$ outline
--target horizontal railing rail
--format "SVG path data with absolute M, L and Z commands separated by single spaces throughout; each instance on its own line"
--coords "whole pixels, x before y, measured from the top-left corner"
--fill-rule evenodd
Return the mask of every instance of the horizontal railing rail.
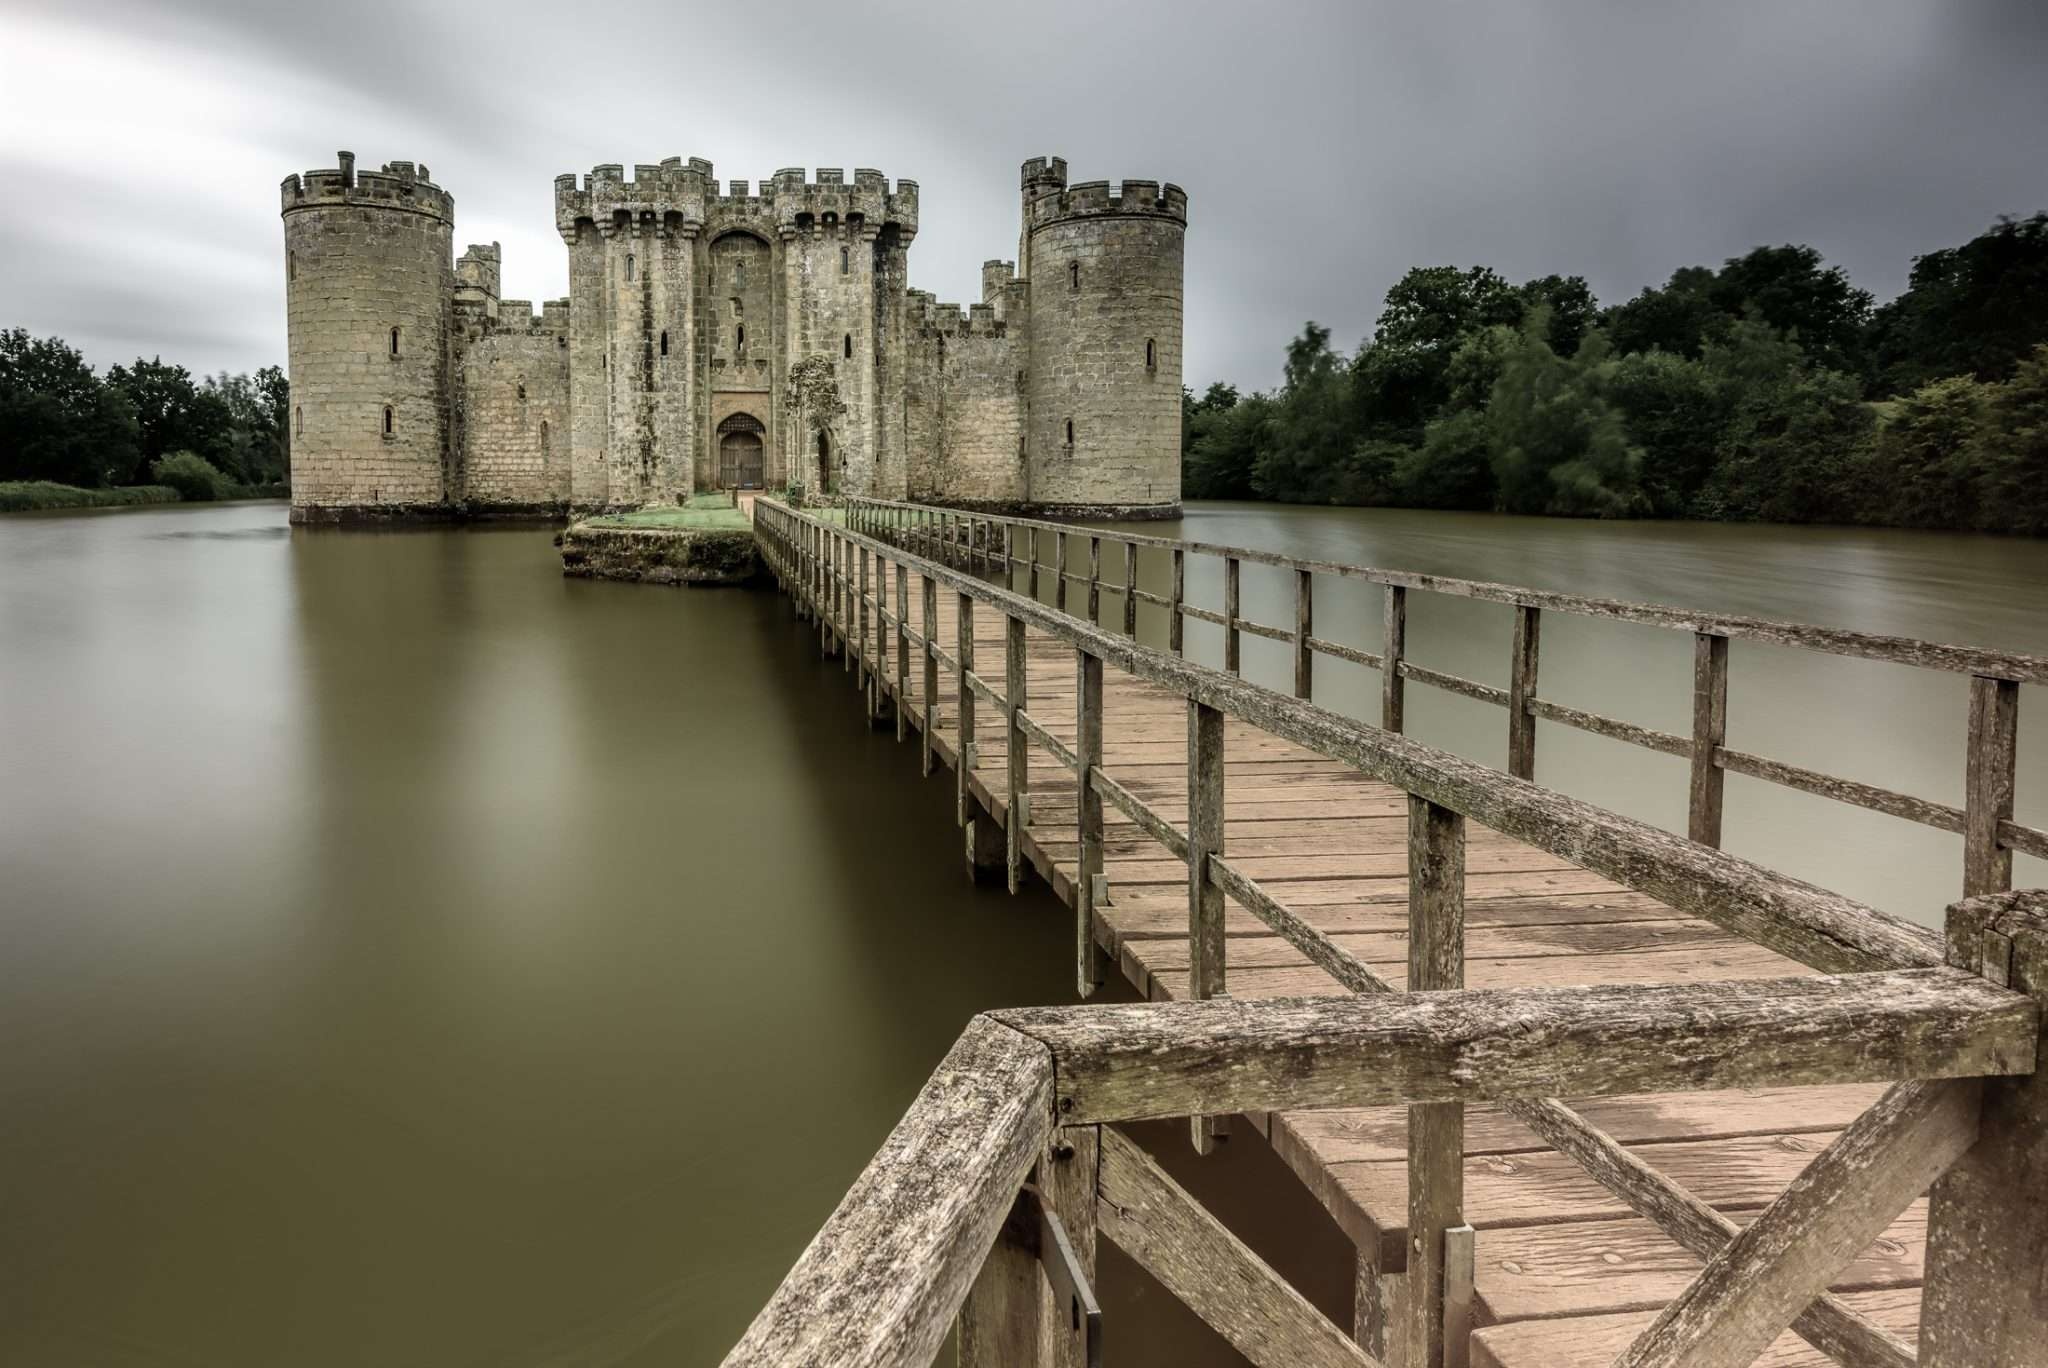
M 2016 950 L 1980 917 L 1948 939 L 1779 873 L 1287 695 L 1138 643 L 1130 594 L 1121 636 L 980 576 L 1014 560 L 989 521 L 943 509 L 877 537 L 859 503 L 829 522 L 762 500 L 756 530 L 775 573 L 863 687 L 873 716 L 893 703 L 900 738 L 919 696 L 926 772 L 933 766 L 941 668 L 953 672 L 959 818 L 974 834 L 998 809 L 1012 888 L 1022 877 L 1034 749 L 1073 775 L 1077 972 L 1083 994 L 1095 985 L 1094 905 L 1109 891 L 1103 873 L 1105 807 L 1117 809 L 1189 870 L 1188 1004 L 999 1014 L 993 1019 L 1052 1050 L 1054 1126 L 1031 1168 L 1034 1190 L 1092 1243 L 1096 1187 L 1075 1173 L 1094 1165 L 1100 1191 L 1175 1192 L 1101 1126 L 1140 1117 L 1190 1115 L 1197 1149 L 1207 1151 L 1222 1114 L 1303 1106 L 1409 1105 L 1411 1253 L 1398 1273 L 1411 1290 L 1394 1322 L 1366 1335 L 1373 1352 L 1397 1339 L 1403 1361 L 1437 1363 L 1467 1332 L 1472 1231 L 1461 1218 L 1462 1102 L 1491 1096 L 1708 1264 L 1676 1319 L 1659 1318 L 1629 1362 L 1695 1362 L 1701 1333 L 1736 1346 L 1788 1326 L 1845 1362 L 1900 1367 L 1914 1360 L 1904 1343 L 1824 1293 L 1836 1263 L 1791 1260 L 1885 1222 L 1976 1139 L 1977 1085 L 1926 1081 L 2030 1074 L 2040 1019 Z M 1840 977 L 1607 989 L 1463 992 L 1464 823 L 1468 818 Z M 1224 853 L 1222 734 L 1229 715 L 1409 794 L 1409 961 L 1406 994 L 1286 906 Z M 1812 1165 L 1833 1186 L 1784 1198 L 1757 1222 L 1782 1240 L 1765 1250 L 1671 1180 L 1642 1164 L 1554 1096 L 1779 1084 L 1906 1080 Z M 1105 667 L 1168 690 L 1188 701 L 1187 820 L 1182 828 L 1103 768 Z M 1226 996 L 1222 901 L 1229 896 L 1360 997 L 1288 1004 L 1213 1001 Z M 1232 1338 L 1254 1363 L 1333 1359 L 1323 1322 L 1191 1203 L 1167 1198 L 1173 1240 L 1210 1249 L 1233 1287 L 1256 1287 L 1269 1326 L 1292 1326 L 1286 1345 Z M 970 1289 L 954 1269 L 891 1305 L 942 1306 L 957 1290 L 962 1364 L 1041 1360 L 973 1347 L 1014 1324 L 1013 1211 Z M 1034 630 L 1075 653 L 1074 741 L 1049 725 L 1027 694 L 1027 635 Z M 783 1291 L 813 1313 L 847 1236 L 822 1234 Z M 986 706 L 1006 730 L 1004 795 L 976 790 L 977 721 Z M 1001 685 L 975 661 L 977 606 L 1003 622 Z M 1165 1236 L 1110 1202 L 1101 1226 L 1148 1249 Z M 1152 1270 L 1199 1310 L 1218 1310 L 1170 1259 Z M 939 594 L 953 594 L 957 629 L 951 652 L 939 641 Z M 981 1189 L 977 1220 L 1001 1223 L 1006 1188 Z M 1515 634 L 1532 669 L 1510 693 L 1533 697 L 1534 622 Z M 2048 905 L 2015 894 L 2008 910 L 2048 923 Z M 910 578 L 918 579 L 922 628 L 912 627 Z M 1226 581 L 1226 618 L 1238 610 L 1234 572 Z M 1747 1292 L 1761 1279 L 1774 1289 L 1764 1304 Z M 1052 1363 L 1073 1349 L 1040 1344 Z
M 2018 685 L 2048 683 L 2048 657 L 1887 635 L 1299 557 L 1241 547 L 856 496 L 845 499 L 845 515 L 854 528 L 952 563 L 1003 577 L 1021 574 L 1036 598 L 1041 570 L 1053 576 L 1055 606 L 1065 610 L 1069 585 L 1087 587 L 1086 617 L 1099 625 L 1102 591 L 1122 596 L 1124 633 L 1135 635 L 1139 602 L 1165 609 L 1172 650 L 1181 650 L 1187 618 L 1223 628 L 1225 669 L 1238 672 L 1244 634 L 1291 646 L 1296 695 L 1311 698 L 1318 656 L 1362 666 L 1382 673 L 1381 724 L 1398 732 L 1405 723 L 1405 685 L 1411 681 L 1509 711 L 1508 770 L 1533 779 L 1537 719 L 1689 761 L 1687 835 L 1702 844 L 1721 845 L 1726 774 L 1732 773 L 1964 837 L 1961 893 L 1966 896 L 2009 889 L 2014 852 L 2048 859 L 2048 830 L 2019 823 L 2014 816 Z M 1898 664 L 1970 677 L 1965 804 L 1960 807 L 1730 748 L 1725 744 L 1729 640 L 1745 640 L 1829 655 Z M 1564 613 L 1691 634 L 1694 638 L 1693 731 L 1683 736 L 1543 698 L 1537 692 L 1541 614 Z M 1507 605 L 1516 613 L 1508 688 L 1422 666 L 1408 656 L 1406 596 L 1411 590 Z M 1376 584 L 1384 589 L 1382 650 L 1376 652 L 1314 634 L 1314 579 L 1321 576 Z M 1295 623 L 1263 624 L 1241 613 L 1241 567 L 1246 563 L 1283 569 L 1294 577 Z M 1223 602 L 1210 608 L 1187 601 L 1185 563 L 1191 555 L 1223 563 Z M 1172 592 L 1162 595 L 1139 586 L 1137 553 L 1142 547 L 1170 556 Z M 1122 547 L 1121 575 L 1104 580 L 1102 547 Z M 1069 542 L 1086 546 L 1086 570 L 1070 569 Z

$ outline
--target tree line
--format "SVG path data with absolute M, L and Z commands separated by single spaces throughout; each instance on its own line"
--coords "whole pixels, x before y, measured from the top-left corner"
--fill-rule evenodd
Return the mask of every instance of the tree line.
M 1906 292 L 1882 307 L 1809 246 L 1760 247 L 1717 268 L 1687 267 L 1628 301 L 1603 309 L 1581 277 L 1546 276 L 1516 286 L 1487 267 L 1416 267 L 1390 289 L 1373 335 L 1349 356 L 1332 347 L 1330 330 L 1311 321 L 1288 347 L 1282 385 L 1250 396 L 1219 382 L 1199 396 L 1184 390 L 1183 485 L 1187 497 L 1491 510 L 1536 514 L 1878 524 L 2048 534 L 2048 212 L 2000 222 L 1965 244 L 1916 257 Z
M 101 376 L 62 339 L 37 337 L 19 328 L 0 331 L 0 482 L 40 482 L 89 490 L 115 490 L 135 486 L 169 486 L 185 498 L 209 499 L 277 489 L 287 483 L 289 466 L 288 384 L 280 367 L 262 367 L 254 375 L 221 373 L 196 379 L 183 367 L 153 359 L 112 366 Z

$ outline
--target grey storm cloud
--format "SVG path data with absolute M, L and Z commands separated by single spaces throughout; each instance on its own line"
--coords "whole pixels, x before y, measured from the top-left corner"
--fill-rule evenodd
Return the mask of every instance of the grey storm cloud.
M 67 336 L 99 365 L 158 352 L 199 372 L 280 362 L 284 353 L 278 179 L 354 149 L 365 163 L 420 160 L 457 199 L 457 242 L 503 241 L 508 295 L 541 299 L 566 294 L 566 255 L 551 226 L 552 177 L 598 164 L 703 155 L 723 178 L 758 179 L 785 165 L 870 166 L 921 182 L 923 225 L 911 255 L 912 283 L 955 301 L 975 297 L 981 260 L 1015 255 L 1017 165 L 1029 156 L 1061 154 L 1079 179 L 1170 179 L 1188 188 L 1187 373 L 1191 383 L 1273 384 L 1285 341 L 1312 317 L 1350 346 L 1369 333 L 1386 288 L 1414 264 L 1491 265 L 1514 280 L 1554 272 L 1585 275 L 1604 302 L 1763 243 L 1809 242 L 1883 299 L 1903 287 L 1912 256 L 1978 233 L 1999 215 L 2047 208 L 2048 7 L 2033 3 L 1820 0 L 1686 5 L 1510 0 L 1457 3 L 1062 3 L 702 4 L 280 5 L 249 0 L 114 0 L 93 6 L 9 0 L 0 34 L 0 324 Z

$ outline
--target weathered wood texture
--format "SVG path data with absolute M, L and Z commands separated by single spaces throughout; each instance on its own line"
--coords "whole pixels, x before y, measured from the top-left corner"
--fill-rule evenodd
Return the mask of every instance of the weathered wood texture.
M 928 1368 L 998 1233 L 1013 1196 L 1047 1140 L 1052 1114 L 1052 1062 L 1045 1048 L 985 1018 L 972 1022 L 725 1362 L 729 1365 L 895 1365 Z
M 1926 1293 L 1921 1325 L 1921 1362 L 1931 1368 L 1960 1368 L 1978 1364 L 2048 1365 L 2048 1072 L 2028 1077 L 1985 1081 L 1981 1140 L 1934 1185 L 1930 1209 Z M 2048 1004 L 2048 893 L 2037 890 L 1968 899 L 1951 909 L 1947 930 L 1951 963 Z
M 1126 1121 L 1210 1113 L 1512 1097 L 1574 1096 L 2020 1074 L 2033 1070 L 2040 1012 L 2029 999 L 1943 967 L 1819 978 L 1386 995 L 1371 998 L 1196 1002 L 997 1011 L 995 1019 L 1046 1044 L 1057 1061 L 1061 1113 L 1069 1123 Z
M 1978 1131 L 1978 1082 L 1974 1079 L 1903 1084 L 1891 1090 L 1791 1181 L 1783 1195 L 1732 1240 L 1614 1363 L 1618 1368 L 1746 1368 L 1875 1236 L 1975 1142 Z
M 1293 1368 L 1297 1365 L 1370 1365 L 1375 1362 L 1173 1180 L 1136 1145 L 1113 1128 L 1103 1128 L 1099 1217 L 1100 1231 L 1192 1309 L 1252 1364 L 1265 1368 Z

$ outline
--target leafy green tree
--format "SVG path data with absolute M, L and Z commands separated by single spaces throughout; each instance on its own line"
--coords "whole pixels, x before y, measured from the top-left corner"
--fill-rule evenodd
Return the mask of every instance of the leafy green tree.
M 2009 377 L 2037 345 L 2048 341 L 2048 212 L 2021 219 L 2005 218 L 1966 244 L 1915 257 L 1907 292 L 1877 311 L 1871 326 L 1871 347 L 1878 391 L 1889 394 L 1911 389 L 1946 375 L 1967 374 L 1984 381 Z
M 1392 474 L 1395 501 L 1406 506 L 1446 509 L 1489 509 L 1495 506 L 1497 487 L 1492 462 L 1492 447 L 1487 413 L 1474 407 L 1452 411 L 1429 424 L 1421 447 L 1405 449 Z
M 1746 321 L 1733 324 L 1724 340 L 1707 345 L 1702 360 L 1723 395 L 1728 415 L 1718 440 L 1715 468 L 1695 499 L 1692 517 L 1797 522 L 1847 522 L 1865 517 L 1870 506 L 1870 448 L 1875 419 L 1854 377 L 1813 366 L 1795 343 L 1762 323 Z
M 2037 347 L 2018 364 L 2014 378 L 1994 389 L 1986 407 L 1980 445 L 1982 525 L 1991 530 L 2038 535 L 2048 534 L 2048 343 Z
M 1686 357 L 1699 357 L 1703 341 L 1718 318 L 1719 311 L 1712 297 L 1715 275 L 1711 269 L 1697 266 L 1678 269 L 1663 288 L 1646 288 L 1638 296 L 1609 310 L 1604 322 L 1614 348 L 1624 354 L 1656 350 Z
M 1962 527 L 1978 525 L 1979 452 L 1991 388 L 1968 376 L 1953 376 L 1927 384 L 1895 402 L 1877 429 L 1872 467 L 1874 512 L 1882 521 L 1905 526 Z
M 1248 499 L 1254 498 L 1253 471 L 1265 440 L 1266 427 L 1274 404 L 1266 396 L 1256 394 L 1233 405 L 1198 413 L 1192 423 L 1192 441 L 1183 469 L 1183 491 L 1189 498 Z
M 1517 291 L 1523 306 L 1523 318 L 1537 308 L 1547 311 L 1549 321 L 1546 342 L 1560 356 L 1574 356 L 1587 335 L 1599 322 L 1599 305 L 1588 283 L 1580 276 L 1565 277 L 1552 274 L 1526 282 Z
M 1823 267 L 1821 253 L 1808 245 L 1759 247 L 1726 263 L 1716 278 L 1710 294 L 1724 319 L 1752 318 L 1792 337 L 1819 366 L 1860 374 L 1864 334 L 1873 304 L 1869 292 L 1854 287 L 1840 267 Z
M 176 451 L 151 462 L 149 470 L 153 482 L 176 490 L 185 501 L 205 502 L 233 497 L 232 483 L 226 474 L 192 451 Z
M 1686 516 L 1714 468 L 1720 435 L 1728 420 L 1730 398 L 1705 364 L 1661 349 L 1619 357 L 1609 374 L 1605 392 L 1620 414 L 1631 441 L 1643 450 L 1642 485 L 1651 511 L 1661 516 Z
M 1511 351 L 1485 411 L 1494 471 L 1501 504 L 1507 511 L 1595 516 L 1627 516 L 1646 511 L 1640 485 L 1641 452 L 1630 443 L 1619 414 L 1602 393 L 1612 366 L 1605 337 L 1594 332 L 1571 359 L 1559 357 L 1545 341 L 1548 318 L 1540 309 L 1525 322 L 1520 344 Z
M 132 472 L 138 447 L 137 419 L 125 399 L 96 376 L 79 353 L 56 338 L 32 338 L 25 329 L 0 330 L 0 480 L 46 480 L 87 487 L 104 486 Z
M 1259 497 L 1294 502 L 1326 501 L 1332 498 L 1356 439 L 1351 390 L 1344 369 L 1344 359 L 1330 347 L 1330 330 L 1311 321 L 1289 346 L 1283 384 L 1266 425 L 1265 437 L 1252 470 L 1251 483 Z
M 1367 430 L 1383 437 L 1412 441 L 1448 401 L 1447 363 L 1470 333 L 1495 325 L 1517 326 L 1524 312 L 1524 298 L 1490 267 L 1441 267 L 1412 268 L 1388 292 L 1373 337 L 1352 362 L 1358 403 Z

